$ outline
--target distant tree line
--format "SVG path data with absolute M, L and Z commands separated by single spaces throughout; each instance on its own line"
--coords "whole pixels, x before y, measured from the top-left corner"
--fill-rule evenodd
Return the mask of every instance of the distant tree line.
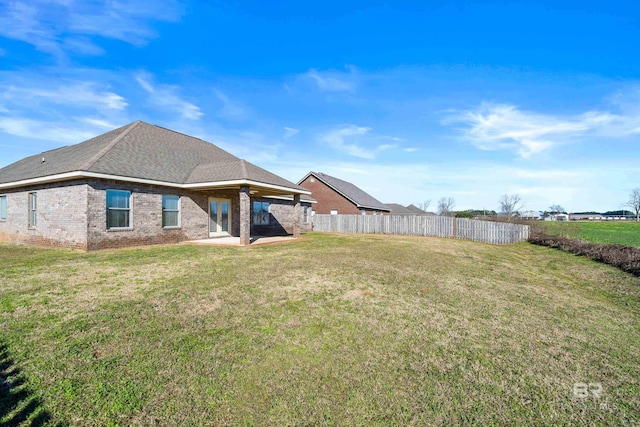
M 521 210 L 524 204 L 519 194 L 505 194 L 498 199 L 499 211 L 480 209 L 471 209 L 463 211 L 454 211 L 455 201 L 453 197 L 443 197 L 438 200 L 437 205 L 437 214 L 443 216 L 453 216 L 461 218 L 496 217 L 501 217 L 509 221 L 513 219 L 519 218 Z M 616 210 L 600 213 L 592 211 L 588 212 L 577 212 L 576 215 L 591 215 L 614 216 L 631 218 L 635 217 L 636 221 L 640 221 L 640 188 L 632 189 L 627 202 L 623 205 L 633 210 Z M 553 204 L 546 210 L 540 213 L 543 218 L 560 214 L 568 214 L 563 206 L 559 204 Z M 416 204 L 420 209 L 427 211 L 431 203 L 430 199 Z

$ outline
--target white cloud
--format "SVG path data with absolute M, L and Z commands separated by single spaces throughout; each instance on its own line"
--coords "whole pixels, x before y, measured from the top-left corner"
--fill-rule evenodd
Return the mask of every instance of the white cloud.
M 11 86 L 6 88 L 4 92 L 0 94 L 0 98 L 4 99 L 16 104 L 33 106 L 36 103 L 51 103 L 61 105 L 67 105 L 76 106 L 80 105 L 99 109 L 124 110 L 128 104 L 125 98 L 113 92 L 101 89 L 98 84 L 91 82 L 72 82 L 52 88 L 37 87 L 33 85 L 43 85 L 45 82 L 29 82 L 29 86 L 21 87 Z
M 582 114 L 565 116 L 540 113 L 520 110 L 517 106 L 506 104 L 482 103 L 479 107 L 469 110 L 455 112 L 444 119 L 441 123 L 448 125 L 460 123 L 466 126 L 461 129 L 463 138 L 482 150 L 515 150 L 523 159 L 550 149 L 559 145 L 575 141 L 588 135 L 596 135 L 612 137 L 624 137 L 638 131 L 640 123 L 640 91 L 632 103 L 622 103 L 618 98 L 618 104 L 623 114 L 616 114 L 606 111 L 588 111 Z
M 357 73 L 354 67 L 348 67 L 349 72 L 340 72 L 328 71 L 322 72 L 312 69 L 303 75 L 307 79 L 312 80 L 320 91 L 333 92 L 353 92 L 357 86 Z
M 154 93 L 154 89 L 152 85 L 148 82 L 141 76 L 136 76 L 136 80 L 144 90 L 148 92 L 149 94 L 153 94 Z
M 288 127 L 285 127 L 283 128 L 285 132 L 283 136 L 283 139 L 288 139 L 294 136 L 299 133 L 299 129 L 292 128 Z
M 62 42 L 63 49 L 85 55 L 98 56 L 104 54 L 105 52 L 102 48 L 91 42 L 88 38 L 84 37 L 67 37 Z
M 151 76 L 146 73 L 140 73 L 135 79 L 139 84 L 149 95 L 150 101 L 155 105 L 163 109 L 169 110 L 178 113 L 184 118 L 192 120 L 198 120 L 203 114 L 199 107 L 183 99 L 177 95 L 179 88 L 175 86 L 167 85 L 154 85 L 150 82 Z
M 57 122 L 40 121 L 36 120 L 21 118 L 12 118 L 0 117 L 0 130 L 8 134 L 26 138 L 38 139 L 66 143 L 77 143 L 88 139 L 98 134 L 92 127 L 80 126 L 76 123 L 70 123 L 63 125 Z
M 224 93 L 218 89 L 214 89 L 214 93 L 219 100 L 221 101 L 222 105 L 218 113 L 218 116 L 226 119 L 237 120 L 241 120 L 245 118 L 248 114 L 247 109 L 238 103 L 230 100 L 228 96 Z
M 74 119 L 79 122 L 82 122 L 91 125 L 95 127 L 100 127 L 105 129 L 110 130 L 114 129 L 120 126 L 122 124 L 117 124 L 101 119 L 89 117 L 75 117 Z
M 159 5 L 157 1 L 145 0 L 133 0 L 125 2 L 111 0 L 84 2 L 86 1 L 72 1 L 33 0 L 29 2 L 15 1 L 7 1 L 0 4 L 0 35 L 31 44 L 41 51 L 61 56 L 67 51 L 71 51 L 87 55 L 100 55 L 104 51 L 90 40 L 87 36 L 97 36 L 119 40 L 135 45 L 143 45 L 156 35 L 148 23 L 154 21 L 175 21 L 182 15 L 182 7 L 174 0 L 165 0 Z
M 77 143 L 126 123 L 127 119 L 126 112 L 128 104 L 124 97 L 110 90 L 103 84 L 87 81 L 62 81 L 23 74 L 14 75 L 0 82 L 0 131 L 8 135 L 51 142 Z
M 396 148 L 396 144 L 380 143 L 382 141 L 390 140 L 394 141 L 399 140 L 396 138 L 372 133 L 371 128 L 358 126 L 351 124 L 347 124 L 331 129 L 320 134 L 318 138 L 320 142 L 329 146 L 335 150 L 344 154 L 365 159 L 374 159 L 380 152 Z M 367 148 L 374 146 L 376 148 Z
M 589 129 L 588 123 L 575 120 L 565 120 L 548 115 L 523 112 L 513 105 L 484 103 L 477 109 L 463 112 L 457 115 L 447 118 L 444 123 L 462 122 L 468 126 L 463 130 L 463 136 L 477 147 L 483 150 L 516 149 L 521 157 L 527 158 L 532 155 L 546 150 L 569 137 L 583 132 Z
M 372 129 L 365 127 L 360 127 L 353 125 L 347 125 L 342 127 L 328 131 L 320 136 L 320 140 L 336 150 L 351 156 L 367 159 L 371 159 L 375 158 L 375 150 L 368 150 L 353 143 L 348 143 L 347 140 L 352 139 L 366 135 Z

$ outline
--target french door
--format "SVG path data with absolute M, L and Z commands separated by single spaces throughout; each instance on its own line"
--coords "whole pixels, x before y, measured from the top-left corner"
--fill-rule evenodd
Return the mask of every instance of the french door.
M 209 237 L 217 237 L 230 235 L 231 229 L 231 201 L 227 199 L 209 198 Z

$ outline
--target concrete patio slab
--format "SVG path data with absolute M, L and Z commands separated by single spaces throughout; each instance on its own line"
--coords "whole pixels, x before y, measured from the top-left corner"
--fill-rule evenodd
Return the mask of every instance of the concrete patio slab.
M 212 238 L 199 240 L 187 241 L 183 243 L 187 244 L 202 245 L 227 246 L 240 246 L 240 237 L 227 236 L 227 237 Z M 258 236 L 252 236 L 250 240 L 250 246 L 253 246 L 276 243 L 283 243 L 298 240 L 291 236 L 270 236 L 266 237 Z

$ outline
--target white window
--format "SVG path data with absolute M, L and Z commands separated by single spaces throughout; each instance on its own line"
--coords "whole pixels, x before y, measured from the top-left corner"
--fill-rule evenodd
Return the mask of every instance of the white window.
M 0 221 L 6 221 L 7 217 L 7 197 L 7 195 L 0 196 Z
M 36 227 L 37 221 L 37 194 L 36 192 L 32 192 L 28 194 L 29 213 L 29 217 L 28 226 L 31 227 Z
M 106 223 L 107 229 L 116 228 L 130 228 L 131 224 L 131 191 L 115 190 L 106 190 L 107 221 Z
M 330 213 L 332 215 L 336 215 L 338 214 L 338 210 L 331 210 Z
M 309 224 L 309 217 L 310 207 L 306 206 L 304 206 L 303 209 L 303 223 L 307 224 L 308 222 Z
M 254 225 L 268 225 L 270 222 L 270 216 L 269 212 L 270 204 L 269 202 L 265 202 L 253 201 L 253 221 Z
M 364 209 L 360 209 L 361 216 L 362 215 L 366 215 L 366 210 Z
M 180 197 L 173 195 L 162 195 L 162 227 L 166 228 L 169 227 L 180 227 Z

